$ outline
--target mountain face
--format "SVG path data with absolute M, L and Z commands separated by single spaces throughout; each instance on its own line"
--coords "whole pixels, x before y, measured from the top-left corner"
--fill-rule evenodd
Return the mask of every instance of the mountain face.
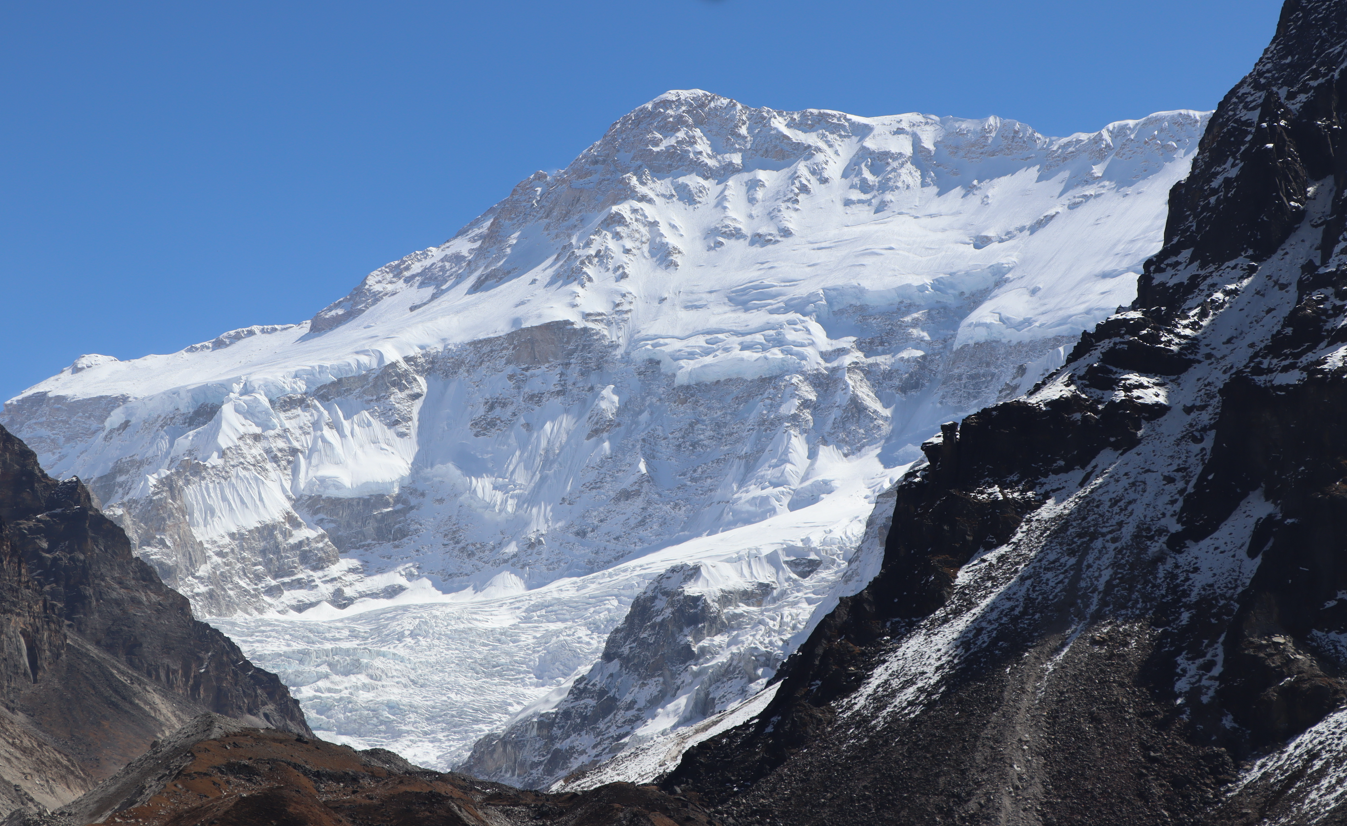
M 300 708 L 275 675 L 253 668 L 233 643 L 209 626 L 194 620 L 186 600 L 166 587 L 147 564 L 135 558 L 125 534 L 91 505 L 88 493 L 78 479 L 59 482 L 43 473 L 32 451 L 0 427 L 0 725 L 6 743 L 0 750 L 0 805 L 5 811 L 23 805 L 55 808 L 116 771 L 155 739 L 203 711 L 214 711 L 258 725 L 308 733 Z
M 622 752 L 631 745 L 631 736 L 650 723 L 659 732 L 671 722 L 658 718 L 673 716 L 677 723 L 695 722 L 744 698 L 763 673 L 776 667 L 748 645 L 734 646 L 731 655 L 707 665 L 700 663 L 698 648 L 733 627 L 750 628 L 761 622 L 765 599 L 776 589 L 767 577 L 746 580 L 740 588 L 715 587 L 713 568 L 685 564 L 673 566 L 654 580 L 632 603 L 625 617 L 608 637 L 598 663 L 574 682 L 556 708 L 519 720 L 502 733 L 489 735 L 474 745 L 472 754 L 458 769 L 471 775 L 501 779 L 526 788 L 545 788 L 562 777 Z
M 913 115 L 866 119 L 833 112 L 754 109 L 703 92 L 674 92 L 632 112 L 561 173 L 535 175 L 447 243 L 386 266 L 304 325 L 247 327 L 175 354 L 125 362 L 92 355 L 5 404 L 3 418 L 57 473 L 80 475 L 163 577 L 212 615 L 345 602 L 398 581 L 368 579 L 387 572 L 426 575 L 445 590 L 481 584 L 505 570 L 531 586 L 604 568 L 637 552 L 756 521 L 825 497 L 837 483 L 816 469 L 823 455 L 851 465 L 878 454 L 887 468 L 918 458 L 914 444 L 948 411 L 967 411 L 1032 384 L 1079 332 L 1132 299 L 1141 262 L 1157 248 L 1166 192 L 1185 173 L 1205 116 L 1175 111 L 1055 141 L 1011 120 L 969 121 Z
M 1024 396 L 945 425 L 898 487 L 881 570 L 865 590 L 841 602 L 789 661 L 755 719 L 694 747 L 665 784 L 712 797 L 727 823 L 1340 823 L 1347 817 L 1342 742 L 1347 694 L 1347 441 L 1339 424 L 1347 404 L 1347 153 L 1340 100 L 1347 87 L 1347 6 L 1327 0 L 1288 1 L 1274 40 L 1252 72 L 1225 98 L 1208 127 L 1189 178 L 1174 189 L 1164 248 L 1145 268 L 1133 308 L 1109 318 L 1077 343 L 1066 365 Z
M 683 629 L 696 657 L 683 666 L 714 684 L 675 675 L 615 719 L 588 756 L 574 745 L 559 772 L 585 766 L 617 740 L 630 745 L 762 687 L 820 607 L 835 599 L 875 496 L 921 455 L 919 445 L 942 422 L 1023 392 L 1062 361 L 1080 332 L 1132 300 L 1143 261 L 1159 248 L 1168 189 L 1186 173 L 1207 116 L 1175 111 L 1055 140 L 1013 121 L 760 110 L 702 92 L 671 92 L 630 113 L 563 171 L 535 175 L 449 241 L 377 270 L 349 295 L 300 325 L 243 328 L 175 354 L 123 362 L 92 355 L 7 403 L 0 420 L 32 444 L 55 474 L 80 476 L 156 571 L 295 689 L 316 728 L 445 769 L 467 757 L 473 742 L 531 706 L 539 713 L 600 660 L 616 671 L 589 684 L 615 686 L 646 678 L 603 656 L 607 640 L 634 599 L 674 564 L 699 565 L 708 605 L 723 605 L 717 633 Z M 735 606 L 743 593 L 760 602 L 760 623 Z

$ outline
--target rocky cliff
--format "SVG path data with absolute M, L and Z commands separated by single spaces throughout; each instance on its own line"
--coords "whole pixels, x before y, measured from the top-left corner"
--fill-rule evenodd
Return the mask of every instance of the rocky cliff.
M 258 725 L 308 733 L 300 707 L 274 675 L 254 668 L 234 644 L 213 628 L 194 620 L 186 600 L 163 584 L 148 565 L 134 556 L 127 536 L 92 505 L 88 492 L 78 479 L 57 482 L 42 471 L 32 450 L 0 427 L 0 723 L 7 743 L 0 751 L 0 774 L 5 780 L 0 805 L 60 805 L 120 768 L 157 738 L 207 709 Z
M 1289 0 L 1274 39 L 1254 70 L 1222 102 L 1204 136 L 1190 177 L 1174 189 L 1163 250 L 1146 265 L 1133 309 L 1113 316 L 1079 341 L 1065 366 L 1027 395 L 946 425 L 899 487 L 881 573 L 864 591 L 842 602 L 784 667 L 775 697 L 755 720 L 694 748 L 665 783 L 709 795 L 729 823 L 1222 823 L 1329 823 L 1347 818 L 1341 738 L 1347 710 L 1347 445 L 1340 424 L 1347 402 L 1347 144 L 1341 100 L 1347 88 L 1347 7 L 1335 0 Z

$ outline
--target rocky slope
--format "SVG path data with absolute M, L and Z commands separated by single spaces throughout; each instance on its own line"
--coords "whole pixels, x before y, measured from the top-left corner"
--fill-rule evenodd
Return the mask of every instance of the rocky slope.
M 477 738 L 589 669 L 633 598 L 676 561 L 734 568 L 726 593 L 770 584 L 768 624 L 733 637 L 742 650 L 700 645 L 696 671 L 740 677 L 729 660 L 762 664 L 748 687 L 760 687 L 845 569 L 876 493 L 890 485 L 941 421 L 1020 393 L 1060 362 L 1077 334 L 1132 299 L 1142 262 L 1159 248 L 1167 191 L 1186 171 L 1206 116 L 1174 111 L 1055 140 L 1014 121 L 760 110 L 702 92 L 672 92 L 630 113 L 563 171 L 535 175 L 450 241 L 373 272 L 353 293 L 300 325 L 241 329 L 175 354 L 122 362 L 91 355 L 6 404 L 0 419 L 33 444 L 56 474 L 81 476 L 155 569 L 205 616 L 233 615 L 223 626 L 299 692 L 317 728 L 360 745 L 390 745 L 439 768 L 456 764 Z M 255 616 L 304 610 L 324 624 Z M 806 578 L 786 566 L 791 559 L 819 566 Z
M 92 507 L 88 492 L 78 480 L 58 482 L 43 473 L 32 450 L 0 427 L 0 728 L 6 735 L 0 753 L 0 808 L 7 810 L 19 805 L 52 807 L 64 803 L 117 770 L 160 737 L 206 709 L 260 725 L 308 733 L 300 708 L 275 675 L 254 668 L 231 641 L 212 628 L 193 619 L 186 600 L 163 584 L 147 564 L 134 557 L 124 532 Z
M 722 673 L 707 674 L 698 664 L 698 646 L 733 626 L 757 623 L 765 599 L 775 588 L 766 578 L 735 588 L 718 588 L 701 565 L 682 564 L 665 571 L 633 601 L 626 616 L 608 637 L 598 663 L 574 682 L 556 708 L 526 716 L 501 733 L 489 735 L 478 742 L 459 771 L 499 779 L 527 788 L 546 788 L 560 778 L 604 760 L 640 742 L 639 729 L 653 722 L 658 730 L 698 721 L 741 700 L 746 688 L 777 665 L 746 646 L 709 668 Z M 800 565 L 817 564 L 809 560 L 797 560 Z
M 752 721 L 694 747 L 665 783 L 709 795 L 728 823 L 1221 823 L 1338 823 L 1347 817 L 1341 735 L 1347 716 L 1347 564 L 1347 443 L 1338 424 L 1347 405 L 1347 155 L 1341 101 L 1347 86 L 1347 6 L 1333 0 L 1288 0 L 1272 44 L 1252 72 L 1223 101 L 1204 136 L 1191 176 L 1174 190 L 1163 250 L 1147 264 L 1135 305 L 1082 338 L 1066 365 L 1028 395 L 951 423 L 923 448 L 928 459 L 900 483 L 881 571 L 872 584 L 830 613 L 791 660 L 765 709 Z
M 700 805 L 651 787 L 618 784 L 582 794 L 546 795 L 420 769 L 388 751 L 352 749 L 280 731 L 249 729 L 225 718 L 207 715 L 192 721 L 116 775 L 78 800 L 45 817 L 18 812 L 5 821 L 5 826 L 80 826 L 92 822 L 133 823 L 148 826 L 244 826 L 267 823 L 295 826 L 411 826 L 415 824 L 466 826 L 710 826 L 711 822 Z

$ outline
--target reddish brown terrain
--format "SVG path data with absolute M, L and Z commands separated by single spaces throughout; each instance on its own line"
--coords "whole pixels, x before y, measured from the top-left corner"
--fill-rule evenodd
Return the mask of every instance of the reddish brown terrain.
M 549 795 L 417 768 L 389 751 L 360 751 L 288 732 L 245 728 L 223 717 L 203 716 L 89 794 L 52 816 L 16 816 L 6 823 L 27 826 L 78 826 L 93 822 L 147 826 L 425 826 L 617 826 L 709 826 L 713 822 L 699 805 L 649 786 L 615 784 L 581 794 Z

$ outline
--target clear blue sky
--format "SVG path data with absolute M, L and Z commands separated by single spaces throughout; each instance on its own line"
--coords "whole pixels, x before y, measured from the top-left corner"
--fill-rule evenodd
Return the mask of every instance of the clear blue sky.
M 781 109 L 830 108 L 866 116 L 904 112 L 1017 118 L 1050 135 L 1063 135 L 1169 108 L 1211 109 L 1253 64 L 1273 33 L 1280 3 L 1275 0 L 1176 0 L 910 3 L 899 0 L 592 0 L 588 2 L 148 2 L 44 2 L 0 3 L 0 401 L 56 372 L 84 352 L 125 358 L 175 350 L 244 325 L 301 321 L 350 290 L 367 272 L 408 252 L 440 243 L 535 170 L 561 168 L 622 114 L 670 88 L 702 88 L 754 105 Z

